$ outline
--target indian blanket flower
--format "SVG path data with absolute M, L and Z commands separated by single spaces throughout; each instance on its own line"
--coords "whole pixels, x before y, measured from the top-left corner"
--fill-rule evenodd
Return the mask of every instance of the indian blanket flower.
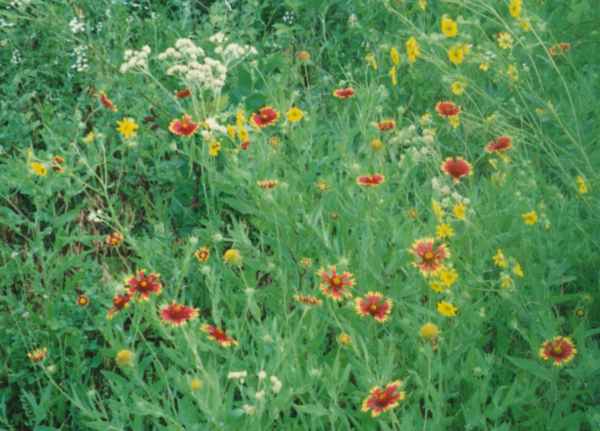
M 116 314 L 120 311 L 129 306 L 129 303 L 132 297 L 128 292 L 124 294 L 118 294 L 114 296 L 112 301 L 113 305 L 107 313 L 107 317 L 109 320 L 113 318 L 115 314 Z
M 208 260 L 210 256 L 210 252 L 208 247 L 204 246 L 197 249 L 194 253 L 194 255 L 198 261 L 198 262 L 203 263 L 204 263 Z
M 416 260 L 413 264 L 418 267 L 422 274 L 426 276 L 432 275 L 442 268 L 444 260 L 450 256 L 450 252 L 444 243 L 440 244 L 436 246 L 434 238 L 424 238 L 415 241 L 409 250 L 411 254 L 415 255 Z
M 361 410 L 364 412 L 371 412 L 371 417 L 376 417 L 385 412 L 393 408 L 397 407 L 400 401 L 404 400 L 406 395 L 405 392 L 400 390 L 402 382 L 398 380 L 387 384 L 385 388 L 375 387 L 371 389 L 368 397 L 364 399 Z
M 297 294 L 293 296 L 293 297 L 295 301 L 304 305 L 313 306 L 317 306 L 322 304 L 322 300 L 317 297 L 312 295 Z
M 135 120 L 129 117 L 125 117 L 117 122 L 117 130 L 123 138 L 127 140 L 133 138 L 136 134 L 139 127 Z
M 504 152 L 510 150 L 512 147 L 512 138 L 508 136 L 503 135 L 494 139 L 488 143 L 485 147 L 485 151 L 489 153 Z
M 457 315 L 458 309 L 457 307 L 450 303 L 445 301 L 441 301 L 437 303 L 436 308 L 438 313 L 443 316 L 448 317 L 454 317 Z
M 538 219 L 538 218 L 537 214 L 535 210 L 533 210 L 522 214 L 522 218 L 524 223 L 528 225 L 533 225 L 537 223 Z
M 441 20 L 441 24 L 440 24 L 442 35 L 443 33 L 445 37 L 450 38 L 456 37 L 458 33 L 458 26 L 457 22 L 446 15 L 444 15 Z
M 279 114 L 277 110 L 270 106 L 265 106 L 251 116 L 251 123 L 255 126 L 259 128 L 264 128 L 275 124 L 279 118 Z
M 571 44 L 567 42 L 561 42 L 561 43 L 554 45 L 548 49 L 549 54 L 554 57 L 559 55 L 560 54 L 564 54 L 568 52 L 571 48 Z
M 385 298 L 384 295 L 378 292 L 368 292 L 364 297 L 355 299 L 355 311 L 362 317 L 369 315 L 373 317 L 378 323 L 384 323 L 389 318 L 393 305 L 391 299 Z
M 208 324 L 203 324 L 200 329 L 203 332 L 207 334 L 208 338 L 223 347 L 229 347 L 238 345 L 238 343 L 235 339 L 231 337 L 223 330 L 214 325 Z
M 156 273 L 152 273 L 146 274 L 146 271 L 142 269 L 138 271 L 136 275 L 130 277 L 126 282 L 129 287 L 128 291 L 130 295 L 137 295 L 139 300 L 148 300 L 151 294 L 161 294 L 162 286 L 160 282 L 160 275 Z
M 451 117 L 459 115 L 461 111 L 457 105 L 450 101 L 441 101 L 436 104 L 435 108 L 438 114 L 443 117 Z
M 38 176 L 46 176 L 48 172 L 48 171 L 44 164 L 37 162 L 34 162 L 30 163 L 30 168 L 33 173 Z
M 458 183 L 462 177 L 472 175 L 473 170 L 471 164 L 465 160 L 461 157 L 452 157 L 446 159 L 441 165 L 440 169 L 447 175 L 453 179 L 454 183 Z
M 187 88 L 177 90 L 175 94 L 176 98 L 181 99 L 185 98 L 190 97 L 192 93 L 190 92 L 192 91 Z
M 183 136 L 188 137 L 193 135 L 199 128 L 199 124 L 192 121 L 192 117 L 186 114 L 184 114 L 181 119 L 175 119 L 171 121 L 168 128 L 170 132 L 178 136 Z
M 106 93 L 102 91 L 98 95 L 100 103 L 107 109 L 108 109 L 114 112 L 115 112 L 119 111 L 112 101 L 107 95 Z
M 51 160 L 51 166 L 53 171 L 59 173 L 63 173 L 64 171 L 63 164 L 65 160 L 62 156 L 53 156 Z
M 173 303 L 166 305 L 161 308 L 160 312 L 160 316 L 163 323 L 174 326 L 181 326 L 185 324 L 189 321 L 198 318 L 198 309 L 184 305 L 179 304 L 175 302 L 171 302 Z
M 347 99 L 352 97 L 356 94 L 355 93 L 354 89 L 351 87 L 345 87 L 347 88 L 342 88 L 334 90 L 332 95 L 339 99 Z
M 304 113 L 300 108 L 296 107 L 292 107 L 287 111 L 286 115 L 288 122 L 293 123 L 295 123 L 301 121 L 304 117 Z
M 577 352 L 575 345 L 571 339 L 572 338 L 561 336 L 555 336 L 552 340 L 548 340 L 543 343 L 539 351 L 539 355 L 544 361 L 553 360 L 554 366 L 562 366 L 569 362 L 573 359 Z
M 392 130 L 396 127 L 396 123 L 395 120 L 391 119 L 388 119 L 375 123 L 375 126 L 379 131 L 384 132 Z
M 411 36 L 407 41 L 405 45 L 406 49 L 407 57 L 409 65 L 410 64 L 414 64 L 419 56 L 420 56 L 420 47 L 415 37 Z
M 364 175 L 356 177 L 356 183 L 361 186 L 368 187 L 374 187 L 384 183 L 385 179 L 384 175 L 375 173 L 377 174 Z
M 116 231 L 107 235 L 105 239 L 105 243 L 110 246 L 113 247 L 119 246 L 122 243 L 124 239 L 123 235 L 120 232 Z
M 31 351 L 27 353 L 28 358 L 34 363 L 40 362 L 44 360 L 46 358 L 47 354 L 47 348 L 45 347 L 43 348 L 38 348 Z
M 264 179 L 266 180 L 261 180 L 257 181 L 257 184 L 260 188 L 265 189 L 273 189 L 279 185 L 279 181 L 278 180 L 270 179 Z
M 345 297 L 352 297 L 352 293 L 348 290 L 354 286 L 353 274 L 349 272 L 343 272 L 338 274 L 335 265 L 331 265 L 328 270 L 322 269 L 319 270 L 318 274 L 321 278 L 320 289 L 324 295 L 336 301 L 340 301 Z

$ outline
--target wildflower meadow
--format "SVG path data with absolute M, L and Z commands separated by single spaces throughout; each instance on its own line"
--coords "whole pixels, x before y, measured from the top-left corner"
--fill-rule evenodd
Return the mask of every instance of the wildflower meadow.
M 0 430 L 87 430 L 110 431 L 292 430 L 591 431 L 600 429 L 600 10 L 593 0 L 1 0 L 0 17 Z

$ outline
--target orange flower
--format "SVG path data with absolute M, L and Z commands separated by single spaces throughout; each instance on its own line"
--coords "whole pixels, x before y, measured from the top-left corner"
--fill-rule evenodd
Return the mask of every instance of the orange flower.
M 384 298 L 383 294 L 376 292 L 368 292 L 368 294 L 361 298 L 357 298 L 355 301 L 355 310 L 362 318 L 370 314 L 378 323 L 384 323 L 389 317 L 393 305 L 391 300 Z
M 471 165 L 461 157 L 454 157 L 452 158 L 448 158 L 442 163 L 440 168 L 444 173 L 452 178 L 455 183 L 458 183 L 462 177 L 472 175 L 473 170 Z
M 273 180 L 265 179 L 267 180 L 263 180 L 257 181 L 257 184 L 260 188 L 265 189 L 272 189 L 276 187 L 279 183 L 279 181 L 277 180 Z
M 208 248 L 209 247 L 204 246 L 200 248 L 194 253 L 194 255 L 199 262 L 203 263 L 207 261 L 210 256 L 210 252 Z
M 325 271 L 324 269 L 319 270 L 318 274 L 321 278 L 320 288 L 323 294 L 336 301 L 340 301 L 345 297 L 351 297 L 352 295 L 348 288 L 352 288 L 354 285 L 353 275 L 349 272 L 344 272 L 339 275 L 336 271 L 336 266 L 333 265 L 329 267 L 329 271 Z
M 88 305 L 89 305 L 90 300 L 88 296 L 84 294 L 79 294 L 81 295 L 78 295 L 76 302 L 78 306 L 84 307 Z
M 265 106 L 258 111 L 258 113 L 254 113 L 251 117 L 251 123 L 257 127 L 264 128 L 268 126 L 273 125 L 278 121 L 279 115 L 278 111 L 270 106 Z
M 305 305 L 313 306 L 317 306 L 322 304 L 322 303 L 321 299 L 317 298 L 316 296 L 310 295 L 297 294 L 293 297 L 295 301 Z
M 237 346 L 238 342 L 234 339 L 226 334 L 227 333 L 216 326 L 208 324 L 203 324 L 201 327 L 201 331 L 205 332 L 208 336 L 209 339 L 216 342 L 223 347 Z
M 363 401 L 361 411 L 366 412 L 371 411 L 371 416 L 376 417 L 385 412 L 397 406 L 400 401 L 405 399 L 405 392 L 399 390 L 402 384 L 402 382 L 398 380 L 387 384 L 385 388 L 375 387 L 371 390 L 368 397 Z
M 452 117 L 460 114 L 461 111 L 459 107 L 450 101 L 442 101 L 437 103 L 435 108 L 439 115 L 443 117 Z
M 28 358 L 34 363 L 42 361 L 46 358 L 47 354 L 47 348 L 43 347 L 45 348 L 39 348 L 27 353 Z
M 177 119 L 172 120 L 169 126 L 169 131 L 174 134 L 178 136 L 184 136 L 188 137 L 193 135 L 197 130 L 200 126 L 198 124 L 192 121 L 192 117 L 186 114 L 184 114 L 181 120 Z
M 178 99 L 182 99 L 185 98 L 190 97 L 192 93 L 190 92 L 192 91 L 187 88 L 183 88 L 185 89 L 177 90 L 175 94 Z
M 105 92 L 101 91 L 98 95 L 100 103 L 106 108 L 114 112 L 117 112 L 117 108 L 114 104 L 108 97 Z
M 382 132 L 384 132 L 392 130 L 396 127 L 396 124 L 395 120 L 391 119 L 387 119 L 379 122 L 374 125 Z
M 118 294 L 113 297 L 113 307 L 111 307 L 107 313 L 107 317 L 109 320 L 113 318 L 115 314 L 124 309 L 128 307 L 132 296 L 128 293 L 121 295 Z
M 178 304 L 173 301 L 172 303 L 163 307 L 160 311 L 160 316 L 163 323 L 174 326 L 181 326 L 185 324 L 189 321 L 198 318 L 198 310 L 195 308 L 179 304 Z
M 334 90 L 333 95 L 334 96 L 339 99 L 348 99 L 354 96 L 355 92 L 353 88 L 351 87 L 345 87 L 347 88 L 343 88 Z
M 361 186 L 370 187 L 374 187 L 384 183 L 385 179 L 384 175 L 375 173 L 377 174 L 365 175 L 356 177 L 356 183 Z
M 121 244 L 124 238 L 122 234 L 119 232 L 115 231 L 108 235 L 107 236 L 105 240 L 106 244 L 110 246 L 115 247 Z
M 127 284 L 129 287 L 129 295 L 139 294 L 138 299 L 144 300 L 148 300 L 151 294 L 155 294 L 157 295 L 161 293 L 162 287 L 159 274 L 155 273 L 146 274 L 144 270 L 139 270 L 137 274 L 131 277 L 127 280 Z
M 512 147 L 512 138 L 508 136 L 499 136 L 493 140 L 488 143 L 485 148 L 485 151 L 489 153 L 500 152 L 504 152 L 510 150 Z

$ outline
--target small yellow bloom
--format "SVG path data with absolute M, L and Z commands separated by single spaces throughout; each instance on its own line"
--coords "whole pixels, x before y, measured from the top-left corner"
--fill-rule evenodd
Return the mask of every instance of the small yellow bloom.
M 412 36 L 407 40 L 406 45 L 406 50 L 409 64 L 413 64 L 417 61 L 416 60 L 420 55 L 420 47 L 415 37 L 413 36 Z
M 481 71 L 486 72 L 489 70 L 490 66 L 491 65 L 487 62 L 482 62 L 481 64 L 480 62 L 479 68 Z
M 464 92 L 466 88 L 466 84 L 460 81 L 456 81 L 451 84 L 451 89 L 452 93 L 458 96 L 462 95 Z
M 441 18 L 441 31 L 445 37 L 450 38 L 456 37 L 458 33 L 458 25 L 456 21 L 445 15 Z
M 513 267 L 513 274 L 518 277 L 521 278 L 525 277 L 524 276 L 524 272 L 520 263 L 516 262 Z
M 458 115 L 448 116 L 448 123 L 449 123 L 451 127 L 455 129 L 459 127 L 461 123 L 460 120 L 460 116 Z
M 401 58 L 399 51 L 394 47 L 393 46 L 390 50 L 390 58 L 393 65 L 396 66 L 400 64 Z
M 464 203 L 460 202 L 456 204 L 455 204 L 452 210 L 454 217 L 459 220 L 465 220 L 466 214 L 466 206 Z
M 48 171 L 44 164 L 36 162 L 32 162 L 31 164 L 30 162 L 30 168 L 33 173 L 38 176 L 46 176 Z
M 327 181 L 323 180 L 318 180 L 315 185 L 320 192 L 324 192 L 330 189 L 330 186 Z
M 425 338 L 426 339 L 433 339 L 437 338 L 439 334 L 439 330 L 438 326 L 431 322 L 427 322 L 421 327 L 419 332 L 421 337 Z
M 238 130 L 237 131 L 239 140 L 242 142 L 246 142 L 249 141 L 249 133 L 247 129 L 243 126 L 238 126 Z
M 231 248 L 226 251 L 223 256 L 224 261 L 229 264 L 236 265 L 240 264 L 242 259 L 241 255 L 239 251 L 239 250 Z
M 513 40 L 512 35 L 506 32 L 499 32 L 497 36 L 497 42 L 498 46 L 502 49 L 511 49 L 513 45 Z
M 508 267 L 508 261 L 503 252 L 501 249 L 497 249 L 496 253 L 493 257 L 494 264 L 499 268 L 500 268 L 504 269 Z
M 584 177 L 582 176 L 577 176 L 576 179 L 577 186 L 579 194 L 584 194 L 588 193 L 588 189 L 587 184 Z
M 298 122 L 302 120 L 304 116 L 304 112 L 299 108 L 295 107 L 291 107 L 287 112 L 286 115 L 287 119 L 290 123 L 294 123 Z
M 439 303 L 438 301 L 436 308 L 439 314 L 446 317 L 453 317 L 457 315 L 458 309 L 457 307 L 456 307 L 452 304 L 445 301 L 440 301 Z
M 440 222 L 444 219 L 445 213 L 443 208 L 440 203 L 434 200 L 433 199 L 431 204 L 433 213 L 437 220 Z
M 47 348 L 43 347 L 45 348 L 40 348 L 32 350 L 32 351 L 27 353 L 28 358 L 33 362 L 39 362 L 45 359 L 47 355 Z
M 454 230 L 451 225 L 450 225 L 446 223 L 441 223 L 443 224 L 439 224 L 436 228 L 436 235 L 438 239 L 444 239 L 453 237 L 455 234 Z
M 532 211 L 525 213 L 522 214 L 522 218 L 524 223 L 528 225 L 533 225 L 537 223 L 538 219 L 538 218 L 537 214 L 535 210 L 532 210 Z
M 532 26 L 530 21 L 526 19 L 519 19 L 518 23 L 522 30 L 526 32 L 530 32 L 532 30 Z
M 397 86 L 398 82 L 397 77 L 397 70 L 396 66 L 394 66 L 390 69 L 389 73 L 390 79 L 393 86 Z
M 507 67 L 507 74 L 510 80 L 515 82 L 518 81 L 519 77 L 518 71 L 517 67 L 513 64 L 512 64 Z
M 455 65 L 459 65 L 463 63 L 466 53 L 465 44 L 455 44 L 449 48 L 448 53 L 448 57 L 450 62 Z
M 131 350 L 123 349 L 118 352 L 115 358 L 115 362 L 121 367 L 126 366 L 130 366 L 133 364 L 134 358 L 134 354 Z
M 378 69 L 378 65 L 375 57 L 374 54 L 370 53 L 366 55 L 365 60 L 366 60 L 368 65 L 373 69 L 376 70 Z
M 234 139 L 235 139 L 236 135 L 237 134 L 235 125 L 229 124 L 226 127 L 227 134 L 229 138 Z
M 241 109 L 236 112 L 236 125 L 238 128 L 238 130 L 243 127 L 246 123 L 247 119 L 246 119 L 244 110 L 242 109 Z
M 424 11 L 427 9 L 428 1 L 426 0 L 419 0 L 418 3 L 421 10 Z
M 121 134 L 124 139 L 129 139 L 135 136 L 137 131 L 139 127 L 138 124 L 131 118 L 127 117 L 117 122 L 117 131 Z
M 197 378 L 192 378 L 190 381 L 190 388 L 192 391 L 196 391 L 201 389 L 203 386 L 203 382 L 201 379 Z
M 350 335 L 344 332 L 342 332 L 338 337 L 338 342 L 344 346 L 347 346 L 351 344 L 352 343 L 352 339 Z
M 513 286 L 513 279 L 507 274 L 503 274 L 500 279 L 500 287 L 504 289 L 507 289 Z
M 208 153 L 209 151 L 209 156 L 213 157 L 217 157 L 219 154 L 221 150 L 221 144 L 215 139 L 216 140 L 212 140 L 209 144 Z
M 511 0 L 508 7 L 510 15 L 514 18 L 518 18 L 521 16 L 522 10 L 522 0 Z
M 380 138 L 375 138 L 370 142 L 370 146 L 373 151 L 380 151 L 383 147 L 384 145 Z
M 90 131 L 83 139 L 83 142 L 86 144 L 90 144 L 95 140 L 96 136 L 96 135 L 94 131 Z
M 444 267 L 440 269 L 437 275 L 439 282 L 442 283 L 445 288 L 450 288 L 458 281 L 459 275 L 455 269 L 451 267 Z

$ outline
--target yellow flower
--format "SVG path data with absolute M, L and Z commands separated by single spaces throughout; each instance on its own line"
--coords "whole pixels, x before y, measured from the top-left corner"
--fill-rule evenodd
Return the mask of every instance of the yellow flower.
M 524 223 L 528 225 L 533 225 L 537 223 L 538 219 L 538 218 L 537 214 L 535 210 L 532 210 L 532 211 L 525 213 L 522 214 L 522 218 Z
M 513 286 L 513 281 L 509 274 L 504 274 L 501 276 L 500 283 L 501 288 L 506 289 L 511 288 L 509 287 Z
M 443 284 L 445 288 L 449 288 L 453 286 L 457 282 L 459 277 L 458 272 L 454 268 L 450 267 L 444 267 L 439 270 L 437 275 L 439 282 Z
M 196 391 L 201 389 L 203 386 L 203 382 L 201 379 L 197 378 L 192 378 L 190 381 L 190 388 L 192 391 Z
M 426 339 L 433 339 L 437 338 L 439 334 L 439 330 L 438 326 L 433 323 L 429 322 L 428 322 L 421 326 L 419 333 L 420 333 L 421 338 L 422 337 Z
M 223 256 L 224 261 L 229 264 L 236 265 L 240 264 L 242 259 L 239 250 L 231 248 L 226 251 Z
M 456 65 L 460 65 L 464 60 L 465 55 L 467 50 L 465 49 L 465 45 L 463 44 L 456 44 L 452 46 L 451 46 L 448 51 L 448 57 L 451 63 Z
M 479 68 L 481 71 L 486 72 L 489 70 L 490 66 L 491 65 L 487 62 L 482 62 L 481 64 L 480 62 Z
M 458 25 L 456 21 L 445 15 L 441 18 L 441 32 L 448 38 L 452 38 L 457 36 L 458 32 Z
M 503 253 L 502 249 L 497 249 L 496 253 L 493 257 L 494 264 L 499 268 L 503 268 L 503 269 L 508 267 L 508 261 Z
M 96 136 L 96 135 L 94 131 L 90 131 L 83 139 L 83 142 L 86 144 L 90 144 L 95 140 Z
M 499 32 L 497 36 L 497 40 L 498 46 L 502 49 L 508 49 L 512 48 L 513 44 L 513 39 L 512 37 L 509 33 L 505 32 Z
M 238 130 L 243 127 L 246 123 L 246 119 L 244 110 L 242 109 L 241 109 L 236 112 L 236 125 L 238 128 Z
M 419 0 L 418 3 L 421 10 L 425 11 L 427 7 L 428 1 L 426 0 Z
M 515 65 L 513 64 L 512 64 L 508 66 L 507 70 L 507 74 L 510 80 L 517 82 L 519 78 L 518 71 Z
M 448 123 L 449 123 L 451 127 L 455 129 L 459 127 L 461 123 L 460 122 L 460 116 L 458 115 L 454 115 L 449 117 L 448 118 Z
M 115 362 L 120 366 L 131 366 L 133 363 L 134 358 L 134 354 L 131 350 L 123 349 L 118 352 L 115 358 Z
M 30 162 L 30 168 L 33 173 L 38 176 L 46 176 L 48 171 L 44 164 L 36 162 L 32 162 L 31 164 Z
M 239 140 L 242 142 L 247 142 L 249 139 L 249 133 L 247 129 L 243 126 L 238 126 L 238 130 L 237 131 Z
M 390 69 L 389 74 L 390 78 L 393 86 L 397 86 L 398 81 L 397 80 L 397 68 L 394 66 Z
M 451 84 L 451 89 L 452 93 L 458 96 L 462 95 L 464 92 L 466 88 L 466 84 L 460 81 L 456 81 Z
M 440 301 L 439 303 L 438 301 L 436 308 L 439 314 L 446 317 L 453 317 L 457 315 L 458 309 L 457 307 L 456 307 L 452 304 L 445 301 Z
M 304 50 L 301 50 L 303 51 L 299 51 L 296 55 L 296 58 L 301 62 L 307 63 L 306 62 L 310 61 L 311 57 L 311 55 L 308 51 Z
M 439 223 L 443 220 L 445 215 L 444 210 L 440 203 L 434 200 L 433 199 L 431 204 L 433 213 Z
M 577 186 L 579 194 L 584 194 L 588 193 L 588 189 L 587 184 L 583 176 L 577 176 L 576 179 Z
M 436 228 L 436 235 L 438 239 L 444 239 L 453 237 L 455 234 L 454 230 L 451 225 L 450 225 L 446 223 L 441 223 L 443 224 L 439 224 Z
M 443 285 L 440 281 L 436 280 L 434 280 L 430 282 L 429 287 L 434 291 L 438 293 L 440 293 L 444 292 L 447 288 L 447 287 Z
M 412 64 L 416 62 L 416 60 L 420 55 L 420 48 L 416 38 L 411 36 L 407 41 L 406 44 L 406 48 L 408 60 L 409 64 Z
M 373 151 L 380 151 L 383 147 L 383 143 L 380 139 L 376 138 L 372 140 L 371 139 L 370 145 Z
M 514 18 L 518 18 L 521 16 L 522 8 L 522 0 L 511 0 L 508 7 L 510 15 Z
M 338 342 L 341 344 L 345 346 L 347 346 L 351 344 L 352 340 L 350 335 L 344 332 L 342 332 L 338 337 Z
M 399 51 L 394 47 L 393 46 L 390 50 L 390 57 L 392 64 L 396 66 L 399 65 L 401 59 Z
M 315 185 L 320 192 L 324 192 L 328 190 L 329 190 L 330 187 L 327 181 L 323 180 L 318 180 Z
M 466 215 L 466 206 L 464 203 L 460 202 L 456 204 L 455 204 L 452 210 L 454 217 L 459 220 L 464 220 Z
M 286 115 L 287 119 L 290 123 L 294 123 L 298 122 L 302 120 L 304 116 L 304 112 L 299 108 L 295 107 L 291 107 L 287 112 Z
M 518 24 L 519 22 L 519 25 L 523 31 L 528 32 L 532 30 L 531 22 L 529 20 L 525 19 L 519 19 Z
M 213 140 L 209 143 L 208 153 L 209 151 L 209 156 L 213 157 L 217 157 L 221 150 L 221 145 L 217 139 Z
M 424 127 L 432 123 L 432 116 L 429 112 L 425 112 L 427 113 L 422 114 L 419 119 L 419 124 Z
M 39 362 L 45 359 L 47 355 L 47 349 L 48 348 L 44 347 L 43 348 L 39 348 L 35 349 L 30 352 L 27 353 L 28 358 L 33 362 Z
M 135 136 L 136 132 L 139 127 L 138 124 L 131 118 L 127 117 L 117 122 L 117 131 L 121 134 L 124 139 L 129 139 Z
M 515 262 L 514 266 L 513 267 L 513 274 L 518 277 L 521 278 L 525 277 L 524 276 L 524 272 L 519 262 Z
M 236 137 L 237 131 L 236 133 L 236 128 L 234 125 L 228 124 L 226 127 L 226 131 L 229 138 L 233 139 Z
M 367 63 L 372 69 L 377 70 L 378 68 L 377 62 L 375 57 L 374 54 L 370 53 L 368 53 L 365 58 L 365 59 L 367 62 Z

